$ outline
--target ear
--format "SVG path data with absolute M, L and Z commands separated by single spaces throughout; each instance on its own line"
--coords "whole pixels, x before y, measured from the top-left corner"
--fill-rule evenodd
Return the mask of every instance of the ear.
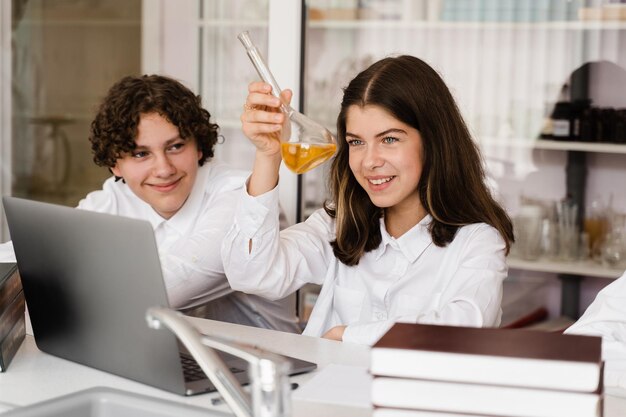
M 121 171 L 117 165 L 116 163 L 116 165 L 110 168 L 110 171 L 117 177 L 123 178 Z

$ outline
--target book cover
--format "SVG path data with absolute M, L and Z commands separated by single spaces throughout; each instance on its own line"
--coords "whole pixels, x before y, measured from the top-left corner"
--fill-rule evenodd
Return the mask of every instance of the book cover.
M 9 365 L 25 338 L 25 319 L 23 316 L 13 327 L 6 337 L 0 342 L 0 372 L 5 372 Z
M 16 263 L 0 263 L 0 315 L 14 299 L 17 294 L 22 290 L 22 287 Z
M 381 377 L 375 377 L 372 383 L 372 401 L 375 407 L 386 407 L 455 413 L 478 414 L 517 417 L 596 417 L 600 415 L 602 402 L 600 393 L 587 393 L 540 389 L 460 383 L 453 382 Z
M 14 298 L 4 311 L 0 311 L 0 340 L 3 340 L 16 323 L 22 318 L 24 317 L 25 311 L 25 300 L 23 295 L 23 291 L 20 291 Z
M 405 377 L 422 379 L 541 388 L 589 392 L 595 392 L 600 384 L 601 366 L 601 337 L 567 335 L 537 331 L 488 328 L 477 328 L 397 323 L 372 347 L 370 371 L 373 375 Z
M 477 414 L 455 413 L 432 411 L 409 409 L 390 408 L 382 407 L 375 407 L 372 412 L 372 417 L 495 417 L 493 416 L 481 415 Z

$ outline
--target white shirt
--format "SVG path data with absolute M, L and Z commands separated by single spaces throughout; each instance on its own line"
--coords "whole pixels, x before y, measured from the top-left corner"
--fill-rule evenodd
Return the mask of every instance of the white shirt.
M 186 309 L 202 306 L 194 312 L 202 314 L 206 318 L 293 332 L 298 331 L 295 313 L 295 297 L 289 297 L 275 302 L 256 296 L 235 292 L 231 289 L 225 276 L 220 256 L 220 249 L 223 238 L 231 223 L 238 194 L 232 191 L 240 188 L 249 173 L 233 169 L 222 163 L 210 159 L 200 168 L 190 195 L 181 209 L 167 221 L 157 214 L 150 205 L 142 200 L 121 180 L 116 182 L 114 177 L 107 179 L 101 190 L 91 192 L 78 204 L 78 208 L 93 211 L 147 220 L 153 225 L 165 283 L 170 304 L 173 308 Z M 0 261 L 16 261 L 11 242 L 0 246 Z
M 335 221 L 322 210 L 318 210 L 306 221 L 279 232 L 278 221 L 278 189 L 255 198 L 248 196 L 244 187 L 231 229 L 225 237 L 222 252 L 225 270 L 233 289 L 279 299 L 308 283 L 321 284 L 322 288 L 304 333 L 318 337 L 336 325 L 347 325 L 343 341 L 372 345 L 397 321 L 469 326 L 498 326 L 501 314 L 502 282 L 507 273 L 504 241 L 495 229 L 485 224 L 475 224 L 460 228 L 453 242 L 444 248 L 435 246 L 427 229 L 430 219 L 429 215 L 397 240 L 388 234 L 381 219 L 382 243 L 378 248 L 365 254 L 357 266 L 350 267 L 336 260 L 329 242 L 335 239 Z M 249 239 L 252 246 L 249 254 Z
M 578 321 L 565 331 L 565 333 L 598 336 L 602 337 L 602 356 L 605 361 L 605 385 L 626 388 L 626 272 L 622 276 L 600 291 L 592 303 Z

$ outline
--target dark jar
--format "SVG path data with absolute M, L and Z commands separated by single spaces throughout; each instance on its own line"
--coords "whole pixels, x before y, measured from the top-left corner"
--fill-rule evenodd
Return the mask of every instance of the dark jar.
M 556 103 L 552 115 L 553 139 L 565 141 L 570 139 L 571 129 L 571 103 L 566 101 L 561 101 Z

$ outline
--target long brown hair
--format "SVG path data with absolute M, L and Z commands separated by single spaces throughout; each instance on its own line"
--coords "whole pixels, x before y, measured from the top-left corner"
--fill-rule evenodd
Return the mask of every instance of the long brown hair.
M 357 75 L 344 90 L 340 113 L 337 120 L 338 150 L 331 166 L 329 179 L 332 198 L 325 206 L 326 212 L 336 219 L 336 239 L 331 243 L 336 257 L 343 263 L 350 266 L 357 265 L 363 254 L 378 247 L 382 240 L 379 222 L 384 210 L 373 204 L 366 192 L 358 183 L 349 166 L 349 151 L 345 136 L 347 110 L 352 105 L 360 106 L 373 105 L 383 108 L 400 121 L 417 129 L 421 135 L 424 153 L 423 166 L 418 188 L 421 204 L 432 219 L 429 230 L 435 245 L 445 247 L 453 240 L 459 227 L 475 223 L 486 223 L 496 228 L 505 241 L 507 255 L 514 238 L 512 223 L 506 212 L 494 199 L 486 185 L 481 155 L 448 88 L 435 70 L 418 58 L 407 55 L 382 59 Z

